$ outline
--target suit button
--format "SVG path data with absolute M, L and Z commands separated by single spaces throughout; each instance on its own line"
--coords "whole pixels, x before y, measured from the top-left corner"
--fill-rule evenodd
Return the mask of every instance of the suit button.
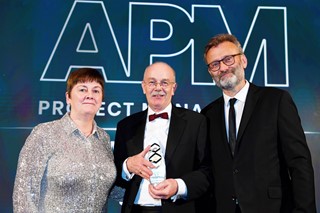
M 234 195 L 232 195 L 232 201 L 233 201 L 237 204 L 238 204 L 238 200 L 236 196 Z
M 233 172 L 234 176 L 235 175 L 240 171 L 238 169 L 234 169 Z

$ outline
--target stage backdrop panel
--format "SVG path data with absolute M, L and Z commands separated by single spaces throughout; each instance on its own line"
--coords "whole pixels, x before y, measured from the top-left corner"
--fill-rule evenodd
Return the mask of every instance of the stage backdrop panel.
M 96 118 L 98 124 L 108 132 L 113 141 L 117 122 L 128 115 L 146 108 L 146 101 L 140 85 L 145 67 L 155 61 L 166 61 L 176 70 L 178 88 L 173 100 L 174 104 L 197 111 L 221 95 L 220 89 L 215 86 L 207 71 L 203 58 L 204 46 L 211 37 L 218 33 L 231 33 L 237 36 L 242 44 L 249 63 L 246 73 L 247 80 L 258 85 L 282 88 L 289 91 L 297 105 L 312 154 L 315 172 L 316 184 L 317 206 L 320 207 L 320 144 L 319 140 L 320 130 L 320 95 L 319 81 L 320 17 L 319 12 L 320 4 L 318 0 L 301 1 L 297 0 L 233 1 L 198 0 L 138 1 L 112 0 L 108 1 L 60 0 L 35 0 L 31 1 L 15 0 L 2 0 L 0 4 L 1 23 L 0 48 L 0 152 L 0 212 L 12 212 L 12 192 L 19 152 L 26 138 L 36 124 L 60 118 L 68 109 L 65 100 L 65 86 L 67 77 L 75 68 L 87 66 L 99 69 L 105 77 L 106 86 L 104 103 Z M 117 201 L 112 200 L 109 206 L 111 212 L 119 212 L 119 206 Z

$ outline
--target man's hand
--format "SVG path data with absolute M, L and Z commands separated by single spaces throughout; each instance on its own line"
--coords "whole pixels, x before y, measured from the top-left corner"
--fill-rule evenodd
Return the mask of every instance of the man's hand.
M 178 189 L 178 185 L 177 180 L 169 178 L 171 179 L 167 179 L 161 182 L 155 186 L 151 184 L 149 186 L 149 192 L 152 197 L 156 199 L 168 199 L 175 195 L 177 193 Z
M 150 149 L 150 145 L 143 150 L 143 151 L 136 155 L 129 157 L 126 163 L 127 168 L 130 173 L 133 173 L 142 177 L 149 180 L 150 176 L 153 174 L 151 170 L 151 168 L 155 168 L 155 166 L 150 162 L 144 158 Z

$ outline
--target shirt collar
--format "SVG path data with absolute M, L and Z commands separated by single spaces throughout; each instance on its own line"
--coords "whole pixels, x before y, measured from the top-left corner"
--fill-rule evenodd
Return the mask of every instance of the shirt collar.
M 69 134 L 71 134 L 76 131 L 76 130 L 80 132 L 80 131 L 77 127 L 76 125 L 72 120 L 70 116 L 70 112 L 67 112 L 61 119 L 62 122 L 64 127 Z M 93 130 L 92 134 L 93 136 L 96 132 L 97 134 L 97 125 L 95 121 L 93 121 Z

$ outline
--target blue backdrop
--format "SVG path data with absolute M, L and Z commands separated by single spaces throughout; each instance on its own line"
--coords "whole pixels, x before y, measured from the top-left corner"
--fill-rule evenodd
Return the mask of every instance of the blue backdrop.
M 106 83 L 105 101 L 96 118 L 97 122 L 114 138 L 116 124 L 121 119 L 146 107 L 145 100 L 140 84 L 145 67 L 154 61 L 166 61 L 176 70 L 178 88 L 173 100 L 175 104 L 197 111 L 221 95 L 220 89 L 215 86 L 206 69 L 203 59 L 203 49 L 208 40 L 217 33 L 226 32 L 236 35 L 242 44 L 249 62 L 246 74 L 248 80 L 258 85 L 279 87 L 289 91 L 297 105 L 312 155 L 316 181 L 317 206 L 320 207 L 320 88 L 319 80 L 320 18 L 319 12 L 320 4 L 319 0 L 276 0 L 252 1 L 193 0 L 142 1 L 137 2 L 121 0 L 88 1 L 54 0 L 1 0 L 0 5 L 1 26 L 0 43 L 0 177 L 0 212 L 12 212 L 12 193 L 18 156 L 27 136 L 36 124 L 60 118 L 67 110 L 65 99 L 65 80 L 72 69 L 83 66 L 94 67 L 103 71 Z M 112 202 L 109 207 L 112 212 L 118 212 L 118 203 Z

